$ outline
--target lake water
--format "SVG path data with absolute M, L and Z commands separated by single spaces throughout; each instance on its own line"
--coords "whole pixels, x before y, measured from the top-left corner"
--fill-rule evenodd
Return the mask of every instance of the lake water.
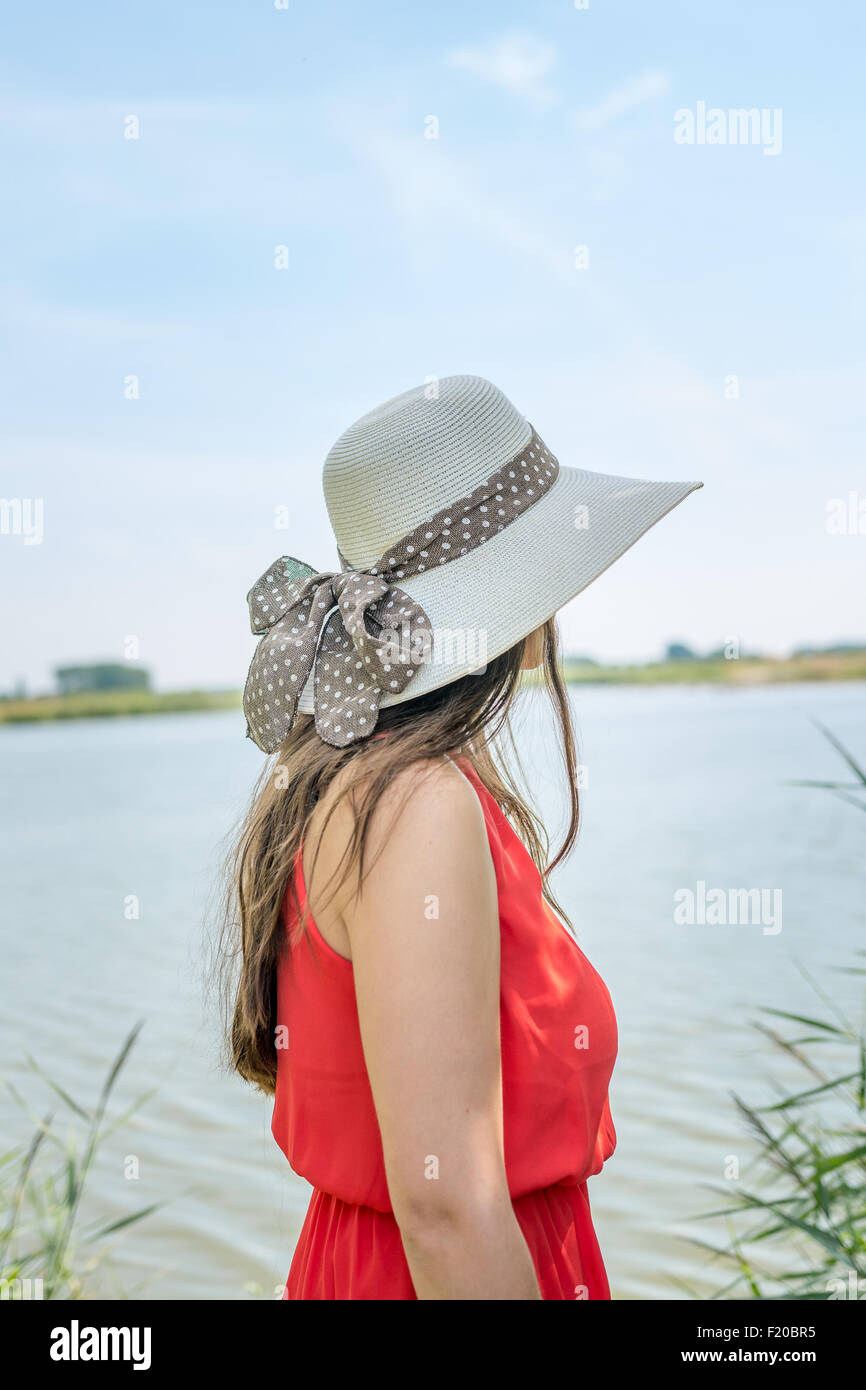
M 618 1150 L 589 1191 L 614 1298 L 683 1298 L 682 1280 L 705 1297 L 725 1281 L 691 1240 L 725 1241 L 722 1225 L 696 1219 L 721 1203 L 708 1186 L 720 1183 L 730 1154 L 747 1164 L 750 1148 L 730 1093 L 758 1102 L 784 1070 L 773 1052 L 748 1025 L 763 1006 L 815 1012 L 815 999 L 797 967 L 800 962 L 859 1018 L 857 977 L 836 973 L 864 943 L 864 816 L 829 793 L 785 785 L 792 778 L 846 777 L 844 766 L 811 722 L 817 717 L 866 761 L 866 685 L 840 684 L 753 689 L 578 688 L 573 695 L 585 770 L 584 823 L 577 849 L 556 884 L 583 948 L 609 985 L 619 1020 L 620 1052 L 610 1093 Z M 202 996 L 204 922 L 223 835 L 242 809 L 262 757 L 243 736 L 242 715 L 228 713 L 0 728 L 3 867 L 3 927 L 0 1044 L 3 1071 L 41 1115 L 49 1092 L 27 1069 L 27 1052 L 79 1100 L 89 1104 L 126 1032 L 139 1017 L 147 1020 L 120 1087 L 115 1109 L 152 1085 L 158 1092 L 132 1122 L 109 1138 L 95 1171 L 85 1215 L 116 1217 L 156 1200 L 166 1205 L 117 1241 L 111 1265 L 94 1287 L 157 1298 L 270 1298 L 285 1280 L 310 1189 L 287 1168 L 269 1133 L 270 1104 L 218 1067 L 218 1022 Z M 709 888 L 781 890 L 781 931 L 771 922 L 722 926 L 676 924 L 673 895 L 701 881 Z M 521 720 L 519 743 L 549 823 L 557 820 L 555 743 L 531 704 Z M 4 1146 L 30 1133 L 31 1123 L 4 1094 L 0 1099 Z M 124 1177 L 125 1159 L 138 1159 L 138 1178 Z M 140 901 L 138 919 L 125 915 L 131 894 Z

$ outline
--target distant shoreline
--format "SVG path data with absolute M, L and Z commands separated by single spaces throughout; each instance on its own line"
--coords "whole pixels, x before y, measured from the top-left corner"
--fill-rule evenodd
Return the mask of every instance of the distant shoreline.
M 187 712 L 214 711 L 241 707 L 241 694 L 236 691 L 221 692 L 193 691 L 159 693 L 142 690 L 117 689 L 105 691 L 28 699 L 0 699 L 0 723 L 53 722 L 71 719 L 107 718 Z
M 610 666 L 563 659 L 564 678 L 572 684 L 723 684 L 743 687 L 796 682 L 822 682 L 866 679 L 866 648 L 848 651 L 819 652 L 782 658 L 744 657 L 738 659 L 710 658 L 652 662 L 641 665 Z
M 705 659 L 654 662 L 641 665 L 608 666 L 567 658 L 562 662 L 565 680 L 572 685 L 685 685 L 720 684 L 737 687 L 752 687 L 785 683 L 866 680 L 866 650 L 846 652 L 828 652 L 785 658 L 748 657 L 737 660 Z M 119 689 L 98 692 L 19 699 L 0 699 L 0 725 L 21 723 L 241 709 L 240 691 L 188 691 L 157 693 L 152 691 Z

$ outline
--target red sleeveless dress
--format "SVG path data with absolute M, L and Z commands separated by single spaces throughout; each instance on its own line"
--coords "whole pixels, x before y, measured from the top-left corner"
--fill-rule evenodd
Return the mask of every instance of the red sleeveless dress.
M 475 789 L 482 806 L 497 881 L 501 932 L 501 1034 L 505 1165 L 513 1208 L 531 1254 L 543 1299 L 609 1299 L 609 1286 L 590 1215 L 587 1181 L 613 1153 L 616 1138 L 608 1101 L 608 1087 L 617 1051 L 616 1021 L 610 997 L 602 980 L 542 896 L 540 876 L 529 853 L 466 759 L 457 762 Z M 363 1054 L 350 961 L 333 951 L 308 916 L 307 933 L 285 956 L 278 970 L 277 1019 L 288 1045 L 279 1048 L 272 1134 L 294 1169 L 315 1187 L 282 1297 L 297 1300 L 413 1300 L 416 1296 L 388 1194 L 380 1134 Z M 306 903 L 300 855 L 294 876 L 300 901 Z

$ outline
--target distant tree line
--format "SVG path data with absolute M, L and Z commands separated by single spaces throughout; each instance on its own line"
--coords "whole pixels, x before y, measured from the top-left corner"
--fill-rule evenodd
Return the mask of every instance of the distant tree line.
M 682 642 L 673 642 L 667 645 L 663 659 L 668 662 L 699 661 L 714 661 L 724 659 L 727 655 L 726 649 L 722 647 L 704 654 L 699 653 Z M 866 650 L 866 645 L 862 642 L 849 642 L 820 646 L 806 646 L 795 649 L 791 654 L 793 658 L 859 652 Z M 765 654 L 755 651 L 741 651 L 739 656 L 759 659 Z

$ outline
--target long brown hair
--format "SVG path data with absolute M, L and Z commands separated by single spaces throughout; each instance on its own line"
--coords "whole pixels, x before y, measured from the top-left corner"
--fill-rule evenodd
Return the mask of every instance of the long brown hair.
M 527 638 L 489 662 L 485 669 L 380 712 L 377 728 L 390 736 L 335 749 L 317 736 L 312 716 L 299 714 L 288 737 L 261 774 L 228 862 L 218 955 L 230 1064 L 259 1089 L 272 1094 L 276 1079 L 276 975 L 281 955 L 291 948 L 282 911 L 285 898 L 303 930 L 293 868 L 310 815 L 340 773 L 341 787 L 324 819 L 311 863 L 304 868 L 309 883 L 325 828 L 339 801 L 349 796 L 354 828 L 341 860 L 339 877 L 330 887 L 331 895 L 355 872 L 359 885 L 370 868 L 366 851 L 370 822 L 381 796 L 395 777 L 410 765 L 437 762 L 446 754 L 464 754 L 528 849 L 542 876 L 545 898 L 567 920 L 550 889 L 548 876 L 573 848 L 579 825 L 576 748 L 566 689 L 560 672 L 557 627 L 553 618 L 544 625 L 542 679 L 557 721 L 570 805 L 568 826 L 561 847 L 548 863 L 549 843 L 544 826 L 525 798 L 512 766 L 521 771 L 509 716 L 518 687 Z

